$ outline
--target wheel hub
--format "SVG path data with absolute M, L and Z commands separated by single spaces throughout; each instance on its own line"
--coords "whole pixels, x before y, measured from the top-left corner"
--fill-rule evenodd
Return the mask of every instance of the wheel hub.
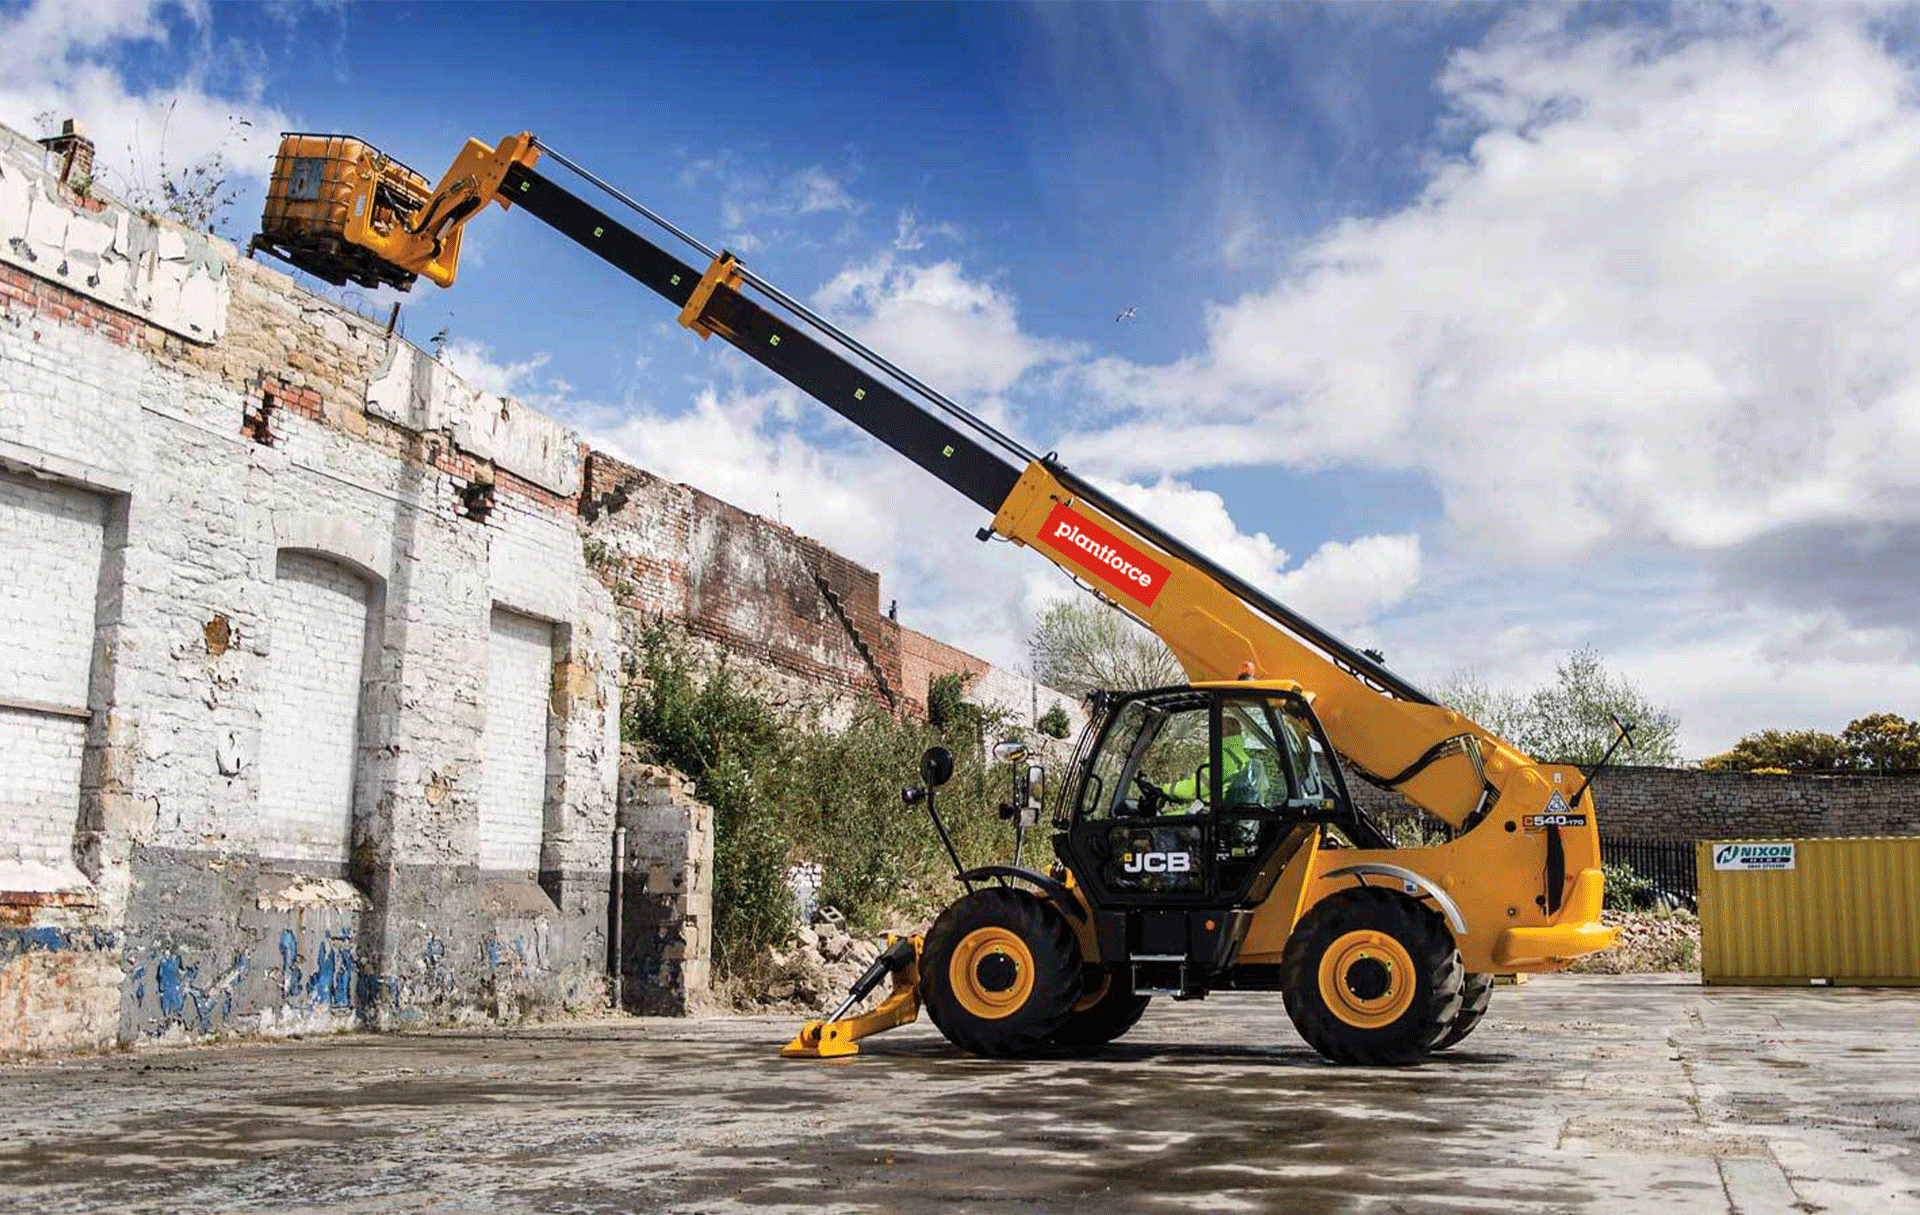
M 1022 1009 L 1035 988 L 1035 967 L 1032 951 L 1019 934 L 1005 927 L 989 926 L 970 931 L 956 946 L 948 966 L 947 979 L 958 1003 L 971 1015 L 993 1021 L 1010 1016 Z
M 1322 954 L 1318 970 L 1319 992 L 1328 1009 L 1344 1023 L 1362 1029 L 1381 1029 L 1394 1023 L 1412 1007 L 1417 987 L 1413 959 L 1405 947 L 1389 933 L 1362 929 L 1340 935 Z
M 1378 959 L 1370 956 L 1363 956 L 1346 970 L 1345 980 L 1348 991 L 1360 1003 L 1375 1000 L 1391 992 L 1393 977 L 1390 968 Z
M 976 978 L 981 990 L 992 993 L 1002 993 L 1011 989 L 1019 978 L 1019 967 L 1012 957 L 1004 953 L 994 952 L 981 959 L 976 968 Z

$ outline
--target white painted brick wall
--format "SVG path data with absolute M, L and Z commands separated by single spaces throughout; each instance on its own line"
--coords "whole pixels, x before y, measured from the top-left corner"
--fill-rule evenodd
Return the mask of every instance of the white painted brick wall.
M 46 869 L 64 869 L 70 861 L 79 803 L 78 786 L 86 727 L 85 720 L 0 709 L 0 819 L 0 869 L 24 874 Z M 14 862 L 24 867 L 14 871 Z
M 485 699 L 485 722 L 482 741 L 479 858 L 482 868 L 537 873 L 540 862 L 547 790 L 548 718 L 552 675 L 554 631 L 551 623 L 496 607 L 491 614 Z
M 372 590 L 367 581 L 337 562 L 306 553 L 281 552 L 272 596 L 261 761 L 260 849 L 263 856 L 318 861 L 345 861 L 350 848 L 365 654 Z
M 0 608 L 0 698 L 53 703 L 76 708 L 86 708 L 106 500 L 92 492 L 0 474 Z
M 87 708 L 106 500 L 92 492 L 0 474 L 0 658 L 0 699 L 36 702 L 78 709 Z M 41 886 L 30 875 L 52 875 L 69 867 L 79 807 L 79 782 L 87 724 L 85 719 L 0 707 L 0 863 L 11 875 L 8 885 Z

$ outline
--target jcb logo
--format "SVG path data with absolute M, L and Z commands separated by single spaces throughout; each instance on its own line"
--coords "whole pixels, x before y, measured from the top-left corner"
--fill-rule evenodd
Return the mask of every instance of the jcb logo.
M 1144 852 L 1125 856 L 1123 863 L 1124 870 L 1130 874 L 1153 873 L 1183 874 L 1192 871 L 1193 854 L 1181 852 Z

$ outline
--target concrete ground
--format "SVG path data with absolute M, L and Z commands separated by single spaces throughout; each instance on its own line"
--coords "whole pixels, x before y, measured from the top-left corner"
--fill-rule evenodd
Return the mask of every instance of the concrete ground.
M 872 1040 L 861 1058 L 828 1064 L 781 1061 L 773 1053 L 792 1025 L 770 1019 L 598 1021 L 507 1031 L 442 1032 L 166 1049 L 0 1068 L 0 1212 L 389 1212 L 1084 1211 L 1441 1212 L 1920 1212 L 1920 991 L 1703 989 L 1680 977 L 1557 976 L 1497 992 L 1488 1022 L 1441 1061 L 1400 1071 L 1329 1067 L 1299 1044 L 1277 998 L 1233 996 L 1152 1008 L 1135 1033 L 1095 1060 L 1006 1063 L 960 1057 L 925 1023 Z

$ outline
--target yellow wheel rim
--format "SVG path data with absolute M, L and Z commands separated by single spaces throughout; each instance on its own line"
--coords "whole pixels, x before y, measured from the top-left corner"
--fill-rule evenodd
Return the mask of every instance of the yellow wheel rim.
M 952 955 L 948 969 L 949 985 L 962 1007 L 974 1017 L 991 1020 L 1002 1019 L 1018 1011 L 1027 1001 L 1034 987 L 1034 963 L 1029 947 L 1016 933 L 1001 927 L 979 927 L 961 940 Z
M 1371 930 L 1353 930 L 1340 937 L 1323 953 L 1317 973 L 1321 998 L 1332 1013 L 1344 1023 L 1362 1029 L 1379 1029 L 1394 1023 L 1412 1006 L 1417 985 L 1414 965 L 1408 951 L 1391 935 Z

